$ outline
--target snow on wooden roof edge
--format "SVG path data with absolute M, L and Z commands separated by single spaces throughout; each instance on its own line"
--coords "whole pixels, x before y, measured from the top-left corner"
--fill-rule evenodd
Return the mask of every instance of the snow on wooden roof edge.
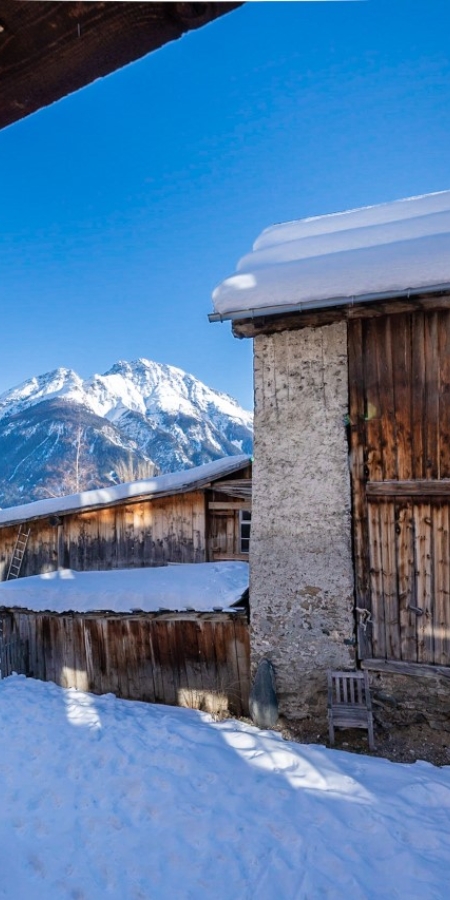
M 235 560 L 202 563 L 170 564 L 166 566 L 85 572 L 63 569 L 0 583 L 0 603 L 3 609 L 22 609 L 30 611 L 62 614 L 71 612 L 96 614 L 103 613 L 121 614 L 206 612 L 225 611 L 233 613 L 240 601 L 249 584 L 248 562 Z
M 277 314 L 346 304 L 433 291 L 448 291 L 450 287 L 450 190 L 276 225 L 264 230 L 254 243 L 252 251 L 239 261 L 235 274 L 223 281 L 213 292 L 214 313 L 210 317 L 211 321 Z
M 66 496 L 44 499 L 21 505 L 0 510 L 0 528 L 20 522 L 27 522 L 52 515 L 61 515 L 116 505 L 127 500 L 131 502 L 176 494 L 206 486 L 211 481 L 232 473 L 251 463 L 251 457 L 244 454 L 239 455 L 222 458 L 206 464 L 192 468 L 162 475 L 141 481 L 132 482 Z

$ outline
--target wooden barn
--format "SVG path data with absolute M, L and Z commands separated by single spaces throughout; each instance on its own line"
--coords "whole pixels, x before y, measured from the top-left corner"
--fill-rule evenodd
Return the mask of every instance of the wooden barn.
M 0 511 L 0 580 L 40 574 L 63 568 L 79 571 L 119 569 L 165 565 L 169 563 L 192 563 L 222 560 L 248 560 L 250 537 L 251 503 L 251 459 L 241 455 L 222 459 L 191 469 L 142 481 L 86 492 L 68 497 L 51 498 Z
M 230 319 L 236 336 L 254 338 L 255 442 L 251 568 L 251 639 L 253 666 L 265 655 L 274 660 L 282 710 L 290 716 L 313 715 L 324 701 L 325 670 L 360 666 L 369 670 L 380 709 L 404 721 L 447 722 L 450 696 L 450 192 L 445 192 L 275 226 L 264 231 L 235 273 L 215 290 L 213 321 Z

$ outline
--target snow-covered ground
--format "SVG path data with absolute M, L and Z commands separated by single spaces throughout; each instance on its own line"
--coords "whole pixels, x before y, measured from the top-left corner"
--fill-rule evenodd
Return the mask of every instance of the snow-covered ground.
M 0 846 L 0 896 L 8 900 L 207 900 L 381 900 L 443 900 L 448 897 L 448 865 L 450 858 L 450 768 L 438 769 L 426 763 L 403 765 L 314 746 L 283 742 L 281 736 L 231 720 L 218 723 L 200 712 L 119 700 L 111 695 L 99 697 L 14 675 L 0 683 L 0 783 L 1 787 Z
M 59 613 L 70 610 L 80 612 L 103 610 L 125 613 L 135 610 L 156 611 L 162 608 L 177 611 L 192 609 L 199 611 L 210 611 L 215 608 L 226 609 L 239 600 L 249 584 L 249 563 L 238 561 L 224 561 L 213 563 L 181 564 L 136 569 L 84 572 L 65 569 L 40 575 L 0 583 L 0 606 L 25 608 L 36 611 L 48 610 Z

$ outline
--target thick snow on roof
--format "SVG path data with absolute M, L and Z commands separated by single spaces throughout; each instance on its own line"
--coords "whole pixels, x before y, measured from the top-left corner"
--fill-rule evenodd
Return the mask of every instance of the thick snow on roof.
M 102 507 L 128 499 L 132 500 L 144 497 L 164 496 L 190 490 L 238 470 L 250 462 L 250 457 L 246 455 L 237 455 L 220 459 L 204 465 L 139 481 L 121 484 L 77 494 L 41 500 L 0 511 L 0 526 L 48 516 L 69 513 L 76 510 Z
M 18 607 L 34 611 L 49 611 L 59 613 L 70 611 L 83 612 L 104 610 L 125 614 L 137 609 L 148 612 L 166 609 L 173 611 L 210 611 L 215 608 L 226 609 L 239 600 L 249 584 L 249 564 L 238 560 L 212 563 L 184 564 L 128 570 L 81 572 L 65 569 L 45 574 L 0 583 L 0 607 Z
M 291 308 L 316 308 L 354 301 L 359 302 L 385 296 L 450 287 L 450 190 L 364 208 L 276 225 L 264 231 L 254 244 L 253 251 L 239 261 L 236 274 L 223 281 L 213 292 L 214 311 L 222 318 L 236 318 L 270 310 L 275 313 Z

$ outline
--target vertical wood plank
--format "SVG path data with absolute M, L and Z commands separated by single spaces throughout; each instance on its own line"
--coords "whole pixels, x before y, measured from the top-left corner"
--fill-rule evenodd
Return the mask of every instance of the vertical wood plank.
M 400 615 L 398 597 L 396 542 L 395 506 L 393 502 L 386 502 L 381 505 L 380 516 L 383 581 L 384 616 L 385 616 L 386 654 L 387 658 L 401 660 L 400 627 Z
M 439 417 L 439 431 L 440 435 L 439 448 L 439 478 L 450 478 L 450 313 L 447 311 L 439 313 L 438 320 L 438 330 L 440 374 Z
M 123 640 L 123 625 L 121 617 L 109 616 L 100 620 L 104 637 L 105 661 L 105 670 L 102 676 L 102 692 L 110 692 L 120 697 L 127 699 L 129 698 L 128 687 L 128 665 L 124 651 Z
M 248 623 L 244 615 L 234 616 L 233 622 L 234 628 L 234 636 L 239 675 L 240 691 L 240 697 L 243 714 L 248 716 L 248 707 L 251 683 L 250 668 L 250 641 Z
M 394 350 L 392 335 L 391 321 L 392 316 L 378 320 L 378 343 L 377 347 L 378 363 L 379 392 L 381 439 L 381 445 L 383 460 L 383 478 L 393 480 L 398 479 L 397 450 L 397 433 L 395 407 L 393 358 Z
M 183 620 L 176 619 L 171 622 L 172 638 L 172 655 L 177 687 L 177 704 L 180 704 L 181 697 L 187 697 L 188 687 L 188 678 L 186 662 L 186 656 L 183 637 L 183 627 L 185 623 Z M 191 700 L 189 705 L 193 705 Z
M 412 429 L 411 414 L 412 410 L 411 391 L 411 321 L 410 316 L 402 315 L 391 316 L 391 338 L 393 365 L 394 397 L 395 409 L 396 433 L 397 476 L 399 480 L 408 480 L 412 478 Z
M 449 603 L 450 599 L 449 592 L 448 526 L 448 504 L 439 503 L 432 506 L 433 525 L 433 558 L 432 563 L 434 584 L 433 588 L 434 610 L 433 620 L 434 642 L 434 662 L 439 665 L 448 665 L 449 655 Z
M 417 661 L 417 636 L 416 617 L 409 607 L 417 605 L 415 586 L 414 539 L 413 516 L 411 503 L 402 503 L 398 509 L 396 523 L 396 537 L 398 576 L 398 589 L 400 628 L 401 658 L 406 661 Z
M 57 683 L 64 687 L 76 687 L 74 674 L 76 666 L 74 656 L 72 624 L 73 620 L 71 616 L 67 615 L 61 618 L 54 617 L 58 626 L 59 634 L 58 645 L 60 649 L 59 670 Z
M 369 516 L 369 536 L 371 552 L 370 584 L 371 588 L 372 608 L 373 651 L 376 658 L 386 658 L 386 642 L 385 619 L 383 588 L 382 532 L 380 526 L 381 508 L 384 504 L 376 502 L 370 502 L 368 506 Z
M 136 643 L 136 651 L 139 661 L 139 676 L 141 695 L 140 699 L 149 702 L 156 702 L 156 696 L 152 657 L 150 641 L 150 632 L 149 623 L 144 615 L 132 621 L 131 627 L 134 632 L 139 629 L 138 636 L 135 637 Z
M 424 464 L 425 477 L 429 479 L 438 479 L 440 475 L 440 362 L 439 355 L 438 314 L 434 312 L 427 314 L 424 318 L 425 387 L 425 391 Z
M 177 638 L 179 643 L 178 650 L 178 655 L 183 657 L 184 663 L 184 682 L 183 686 L 190 695 L 191 702 L 193 706 L 198 705 L 195 698 L 200 698 L 202 693 L 203 687 L 201 667 L 199 657 L 199 652 L 197 636 L 197 625 L 196 620 L 183 620 L 178 623 L 179 627 L 177 633 Z
M 229 645 L 230 637 L 234 643 L 233 622 L 222 617 L 217 617 L 213 626 L 214 648 L 214 653 L 216 668 L 216 690 L 226 696 L 228 708 L 236 714 L 240 714 L 241 709 L 239 677 L 235 677 L 234 673 L 230 671 L 229 660 Z
M 125 644 L 127 656 L 129 651 L 132 664 L 131 669 L 131 674 L 129 682 L 130 690 L 134 699 L 138 700 L 142 699 L 141 673 L 142 643 L 140 638 L 141 632 L 139 620 L 128 617 L 124 622 L 126 626 L 126 639 Z
M 169 705 L 177 705 L 178 699 L 178 695 L 177 691 L 178 687 L 177 680 L 174 669 L 174 662 L 171 644 L 172 640 L 172 635 L 171 622 L 167 620 L 163 621 L 156 620 L 154 628 L 155 636 L 157 640 L 159 651 L 161 683 L 162 683 L 162 702 Z
M 433 636 L 432 632 L 433 616 L 432 581 L 431 550 L 431 511 L 429 503 L 414 504 L 415 513 L 416 529 L 417 592 L 417 600 L 418 608 L 422 610 L 422 615 L 417 615 L 418 653 L 418 662 L 428 663 L 433 661 Z
M 241 714 L 248 715 L 248 706 L 251 683 L 250 670 L 250 643 L 248 623 L 245 615 L 238 614 L 229 619 L 229 628 L 227 631 L 228 654 L 231 659 L 233 666 L 236 657 L 236 667 L 238 682 L 238 695 L 236 699 L 236 708 L 241 710 Z
M 349 406 L 350 457 L 353 509 L 353 548 L 355 572 L 356 609 L 369 611 L 367 616 L 361 613 L 357 613 L 357 650 L 359 659 L 371 658 L 373 654 L 371 631 L 367 625 L 371 611 L 369 547 L 368 519 L 367 502 L 365 492 L 365 420 L 363 324 L 361 320 L 348 322 L 348 360 Z
M 369 319 L 365 324 L 366 339 L 364 349 L 365 412 L 366 428 L 366 463 L 368 471 L 368 481 L 382 481 L 384 477 L 383 454 L 383 441 L 380 388 L 379 349 L 379 340 L 380 326 L 377 319 Z
M 155 702 L 160 703 L 164 703 L 164 688 L 162 676 L 162 667 L 160 658 L 157 631 L 157 620 L 153 615 L 150 620 L 147 620 L 147 635 L 150 664 L 151 664 L 155 695 Z
M 202 681 L 204 690 L 213 692 L 217 690 L 217 674 L 214 649 L 214 642 L 213 623 L 210 619 L 202 618 L 199 622 L 200 627 L 197 634 L 199 653 L 199 659 L 201 663 L 202 671 Z
M 412 376 L 412 395 L 411 410 L 412 432 L 412 466 L 413 478 L 419 479 L 426 478 L 425 439 L 425 382 L 426 378 L 425 367 L 425 358 L 424 313 L 418 312 L 412 316 L 412 357 L 413 361 Z

